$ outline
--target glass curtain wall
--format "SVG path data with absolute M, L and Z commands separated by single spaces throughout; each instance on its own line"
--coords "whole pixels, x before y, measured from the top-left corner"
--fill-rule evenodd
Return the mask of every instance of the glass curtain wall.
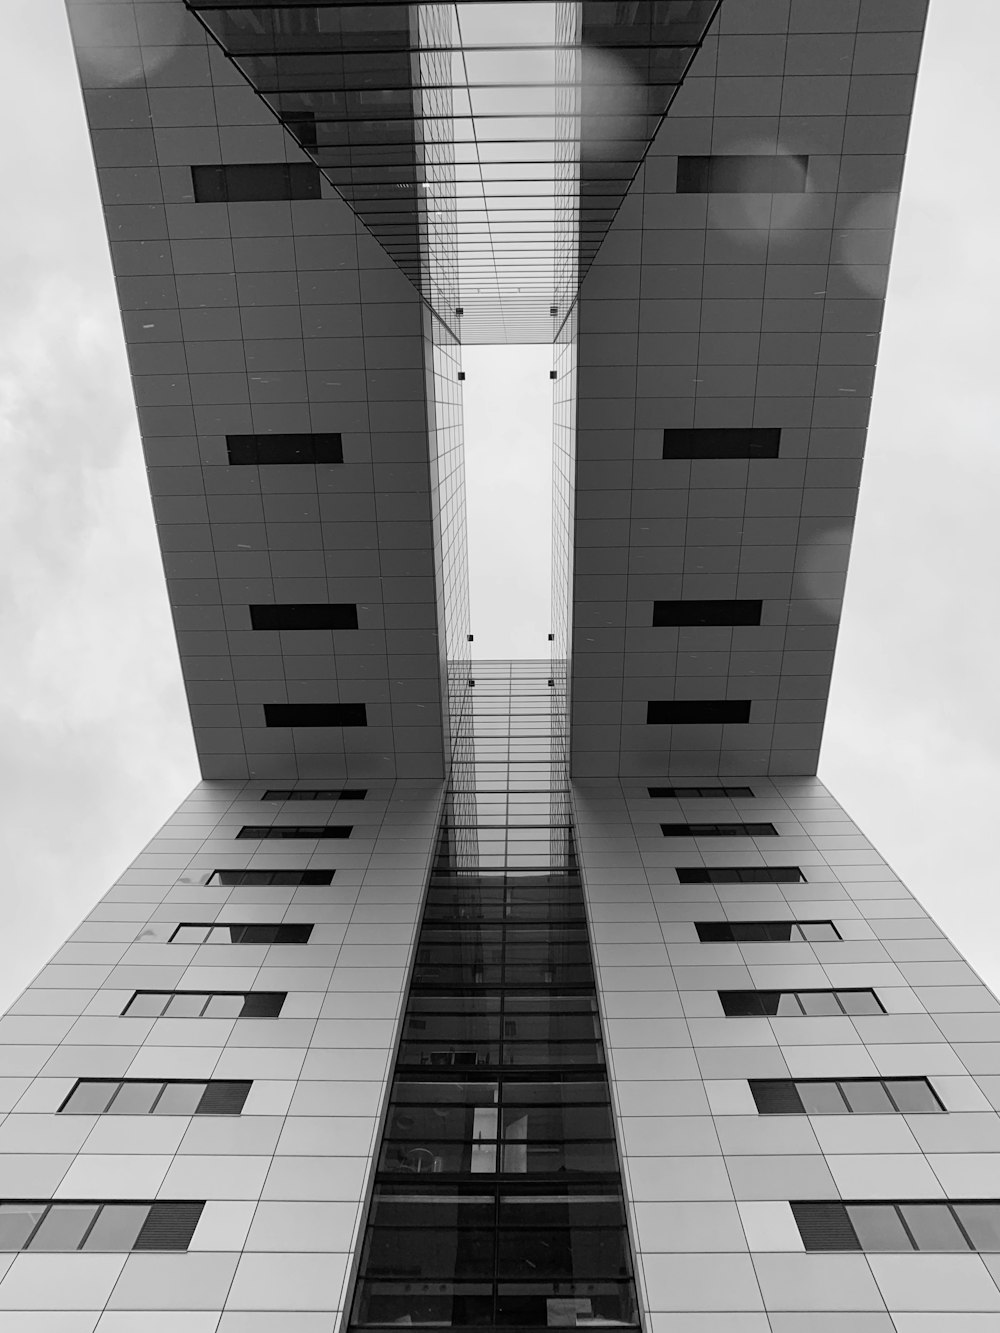
M 476 663 L 421 926 L 350 1320 L 356 1330 L 407 1325 L 450 1327 L 637 1326 L 638 1315 L 583 895 L 574 852 L 566 763 L 564 695 L 546 663 Z

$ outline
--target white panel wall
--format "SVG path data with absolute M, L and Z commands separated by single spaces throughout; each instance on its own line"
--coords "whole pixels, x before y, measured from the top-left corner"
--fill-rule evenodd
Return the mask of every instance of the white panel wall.
M 204 782 L 192 793 L 0 1023 L 0 1199 L 206 1199 L 189 1254 L 11 1253 L 0 1255 L 0 1328 L 16 1333 L 271 1333 L 330 1333 L 340 1308 L 366 1187 L 398 1017 L 440 810 L 440 783 L 371 783 L 365 801 L 264 803 L 263 784 Z M 58 1115 L 57 1110 L 79 1077 L 246 1079 L 254 1083 L 240 1117 Z M 277 990 L 289 993 L 278 1019 L 155 1019 L 120 1016 L 135 989 Z M 167 942 L 176 924 L 184 922 L 313 922 L 308 944 L 195 946 Z M 205 883 L 213 868 L 288 868 L 337 868 L 331 886 L 229 888 Z M 272 822 L 352 823 L 351 839 L 325 842 L 235 840 L 240 825 Z
M 651 800 L 644 784 L 592 780 L 574 785 L 578 840 L 593 934 L 643 1300 L 654 1333 L 983 1333 L 1000 1325 L 1000 1255 L 805 1253 L 788 1205 L 790 1199 L 1000 1198 L 1000 1005 L 823 786 L 813 778 L 752 779 L 755 800 Z M 747 1079 L 926 1075 L 950 1114 L 913 1115 L 759 1116 Z M 724 1018 L 718 989 L 873 987 L 888 1013 L 874 1017 Z M 693 921 L 833 919 L 844 939 L 829 943 L 699 944 Z M 801 884 L 681 885 L 674 866 L 799 864 L 809 881 Z M 773 821 L 779 838 L 665 838 L 659 822 Z

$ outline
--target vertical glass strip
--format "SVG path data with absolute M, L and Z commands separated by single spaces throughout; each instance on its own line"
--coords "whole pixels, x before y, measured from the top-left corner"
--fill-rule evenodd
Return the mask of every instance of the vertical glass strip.
M 350 1319 L 356 1330 L 416 1325 L 539 1328 L 597 1325 L 638 1327 L 637 1303 L 583 895 L 574 849 L 566 764 L 564 694 L 552 685 L 547 663 L 476 663 L 420 931 Z

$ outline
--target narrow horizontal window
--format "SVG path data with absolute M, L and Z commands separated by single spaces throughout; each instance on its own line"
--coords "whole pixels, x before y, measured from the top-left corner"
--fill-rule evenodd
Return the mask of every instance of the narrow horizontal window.
M 250 163 L 251 164 L 195 165 L 191 169 L 195 202 L 231 203 L 277 200 L 317 199 L 321 197 L 321 176 L 318 168 L 310 163 Z
M 249 606 L 252 629 L 277 631 L 358 629 L 357 604 L 315 604 L 258 604 Z
M 811 942 L 842 939 L 832 921 L 787 921 L 726 921 L 696 922 L 695 927 L 701 942 Z
M 170 1115 L 241 1114 L 251 1087 L 251 1081 L 144 1080 L 80 1079 L 59 1109 L 60 1113 L 139 1115 L 151 1114 Z
M 663 837 L 755 837 L 778 836 L 778 832 L 770 822 L 735 823 L 731 822 L 693 823 L 671 822 L 660 824 Z
M 299 944 L 308 942 L 313 928 L 311 924 L 252 923 L 248 924 L 181 923 L 170 936 L 171 942 L 191 944 Z
M 345 839 L 351 836 L 353 825 L 289 825 L 242 826 L 236 835 L 236 839 L 269 840 L 324 839 Z
M 806 1251 L 852 1250 L 873 1253 L 901 1252 L 976 1253 L 1000 1254 L 1000 1201 L 989 1199 L 972 1200 L 935 1200 L 819 1202 L 791 1201 L 790 1207 Z
M 676 867 L 676 873 L 680 884 L 702 884 L 711 883 L 720 884 L 743 883 L 795 883 L 806 882 L 806 877 L 798 866 L 752 866 L 746 867 L 727 866 L 723 867 Z
M 663 430 L 663 459 L 713 459 L 774 458 L 779 456 L 781 430 L 777 428 L 673 428 Z
M 751 700 L 676 700 L 672 701 L 649 701 L 647 707 L 647 725 L 672 725 L 738 723 L 750 723 Z
M 341 433 L 269 433 L 265 434 L 235 434 L 226 436 L 229 465 L 241 466 L 341 464 L 344 460 Z
M 859 1016 L 886 1013 L 874 990 L 861 988 L 832 990 L 769 991 L 759 990 L 730 990 L 717 992 L 726 1016 Z
M 204 1201 L 171 1201 L 157 1202 L 125 1200 L 56 1202 L 15 1200 L 0 1202 L 0 1251 L 67 1252 L 83 1251 L 124 1253 L 137 1250 L 187 1251 L 205 1205 Z
M 209 878 L 208 883 L 226 886 L 264 886 L 268 885 L 285 886 L 330 885 L 336 872 L 332 869 L 312 870 L 287 869 L 265 870 L 238 870 L 216 869 Z
M 261 799 L 271 801 L 283 801 L 290 800 L 307 801 L 322 800 L 326 801 L 347 800 L 364 800 L 367 795 L 367 789 L 267 789 Z
M 264 704 L 265 726 L 272 727 L 367 727 L 366 705 L 362 703 L 341 704 Z
M 680 193 L 799 193 L 806 190 L 809 158 L 804 155 L 751 155 L 730 154 L 705 156 L 682 156 L 678 158 L 676 191 Z
M 753 798 L 754 794 L 750 787 L 734 786 L 700 786 L 696 787 L 651 787 L 647 789 L 650 798 L 661 799 L 729 798 Z
M 839 1080 L 748 1080 L 759 1112 L 763 1114 L 908 1114 L 941 1113 L 946 1110 L 926 1078 L 859 1078 Z
M 269 992 L 263 991 L 239 992 L 151 991 L 141 990 L 135 992 L 123 1011 L 127 1016 L 183 1018 L 218 1018 L 279 1017 L 287 992 Z
M 762 600 L 750 599 L 727 600 L 723 599 L 656 600 L 653 604 L 652 627 L 744 626 L 761 624 Z

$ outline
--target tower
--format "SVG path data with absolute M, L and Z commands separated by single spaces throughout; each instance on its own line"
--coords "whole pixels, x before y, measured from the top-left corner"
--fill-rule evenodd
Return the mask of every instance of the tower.
M 233 6 L 138 2 L 71 6 L 165 563 L 205 780 L 5 1019 L 8 1095 L 0 1216 L 8 1246 L 0 1305 L 22 1321 L 63 1310 L 68 1328 L 302 1332 L 408 1323 L 534 1327 L 596 1324 L 747 1331 L 976 1329 L 997 1313 L 995 1002 L 815 777 L 924 5 L 747 0 L 650 6 Z M 555 356 L 557 590 L 553 665 L 470 664 L 464 578 L 459 374 L 462 341 L 552 339 Z

